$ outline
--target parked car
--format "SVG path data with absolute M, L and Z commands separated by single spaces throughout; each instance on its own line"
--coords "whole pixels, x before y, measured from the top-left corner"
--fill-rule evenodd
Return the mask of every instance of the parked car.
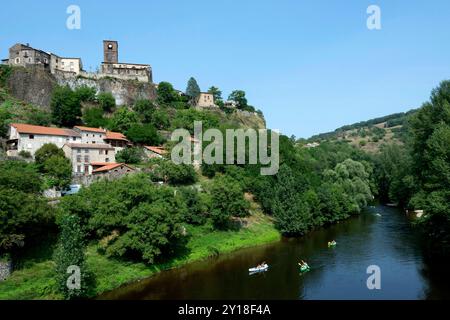
M 78 193 L 81 188 L 81 185 L 77 184 L 73 184 L 75 185 L 71 185 L 66 189 L 60 192 L 62 196 L 71 195 Z

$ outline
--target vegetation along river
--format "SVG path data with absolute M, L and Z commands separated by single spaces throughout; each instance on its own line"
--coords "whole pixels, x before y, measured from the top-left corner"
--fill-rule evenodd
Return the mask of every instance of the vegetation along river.
M 439 270 L 445 269 L 441 264 L 433 265 L 424 258 L 421 248 L 421 238 L 405 214 L 394 208 L 379 205 L 365 209 L 365 213 L 335 225 L 315 231 L 300 239 L 286 239 L 270 245 L 246 249 L 216 258 L 191 264 L 181 268 L 163 272 L 156 276 L 123 287 L 103 295 L 99 299 L 435 299 L 450 298 L 449 276 Z M 378 265 L 381 270 L 381 290 L 368 290 L 366 282 L 369 275 L 365 271 L 369 265 Z M 271 268 L 266 272 L 249 276 L 248 268 L 255 266 L 265 260 Z M 298 259 L 306 260 L 311 267 L 311 272 L 299 274 Z M 336 248 L 328 248 L 327 242 L 334 239 L 337 243 Z

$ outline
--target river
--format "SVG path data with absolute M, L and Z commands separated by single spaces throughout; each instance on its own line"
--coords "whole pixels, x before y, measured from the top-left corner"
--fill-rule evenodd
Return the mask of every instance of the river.
M 442 272 L 442 266 L 431 266 L 424 259 L 421 248 L 421 238 L 406 215 L 394 208 L 379 205 L 367 208 L 362 214 L 335 225 L 312 232 L 300 239 L 285 239 L 273 244 L 242 250 L 213 259 L 193 263 L 182 268 L 166 271 L 155 276 L 123 287 L 102 295 L 99 299 L 439 299 L 450 298 L 449 276 Z M 369 276 L 366 268 L 371 265 L 380 266 L 381 276 L 381 289 L 369 290 L 366 283 Z M 254 266 L 264 260 L 271 266 L 267 272 L 249 276 L 247 269 Z M 299 259 L 306 260 L 311 267 L 311 272 L 300 274 L 297 265 Z M 336 248 L 327 248 L 327 242 L 334 239 L 337 243 Z

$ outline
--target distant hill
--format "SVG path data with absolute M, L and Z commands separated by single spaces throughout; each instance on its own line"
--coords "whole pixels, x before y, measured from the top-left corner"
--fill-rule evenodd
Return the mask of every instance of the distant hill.
M 343 126 L 331 132 L 324 133 L 313 136 L 306 141 L 311 142 L 334 141 L 344 141 L 369 152 L 377 152 L 382 144 L 387 143 L 403 143 L 404 141 L 406 131 L 407 119 L 418 110 L 414 109 L 407 112 L 393 114 L 365 121 Z

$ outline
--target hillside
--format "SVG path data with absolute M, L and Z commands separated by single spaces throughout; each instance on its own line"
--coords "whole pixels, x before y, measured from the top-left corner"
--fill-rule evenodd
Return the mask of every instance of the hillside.
M 418 110 L 414 109 L 404 113 L 397 113 L 352 124 L 343 126 L 331 132 L 324 133 L 313 136 L 306 141 L 311 142 L 336 141 L 344 141 L 365 151 L 373 153 L 378 151 L 383 144 L 390 144 L 388 143 L 400 144 L 404 143 L 407 123 L 408 118 Z
M 52 117 L 50 104 L 55 88 L 67 86 L 74 92 L 82 92 L 93 95 L 85 101 L 80 101 L 81 109 L 73 124 L 82 124 L 90 126 L 103 126 L 112 129 L 125 132 L 123 125 L 118 126 L 112 123 L 120 117 L 120 110 L 127 109 L 127 116 L 143 124 L 150 123 L 161 132 L 166 132 L 178 128 L 191 128 L 194 119 L 203 121 L 216 127 L 224 126 L 248 128 L 265 128 L 265 121 L 262 113 L 251 112 L 238 110 L 226 110 L 218 108 L 192 108 L 185 98 L 179 96 L 169 83 L 169 93 L 165 92 L 167 101 L 157 100 L 157 90 L 155 84 L 139 82 L 132 80 L 122 80 L 108 77 L 99 79 L 80 77 L 70 77 L 63 74 L 52 74 L 37 68 L 10 67 L 0 66 L 0 137 L 6 138 L 9 123 L 18 122 L 46 126 L 70 126 L 66 124 L 56 123 Z M 97 96 L 102 93 L 111 94 L 115 101 L 114 106 L 107 110 L 101 106 Z M 137 107 L 140 102 L 141 106 Z

